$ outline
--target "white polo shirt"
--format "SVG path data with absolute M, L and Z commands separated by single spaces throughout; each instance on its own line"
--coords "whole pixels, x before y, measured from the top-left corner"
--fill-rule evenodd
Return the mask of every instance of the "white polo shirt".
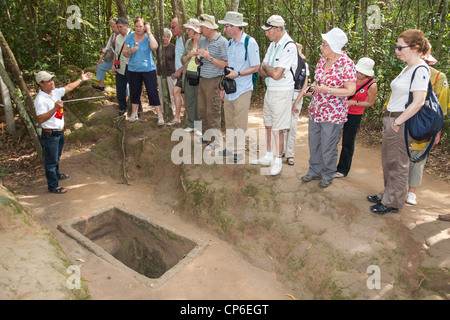
M 41 90 L 39 92 L 34 100 L 34 104 L 36 111 L 37 116 L 44 114 L 48 112 L 55 107 L 55 103 L 61 100 L 65 93 L 65 88 L 63 87 L 52 90 L 51 95 Z M 64 127 L 64 115 L 59 120 L 56 112 L 50 119 L 42 123 L 41 126 L 43 129 L 47 129 L 62 130 Z

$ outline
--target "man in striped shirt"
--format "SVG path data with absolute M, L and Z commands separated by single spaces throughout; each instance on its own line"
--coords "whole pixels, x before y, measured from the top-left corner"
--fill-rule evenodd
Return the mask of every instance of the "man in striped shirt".
M 205 150 L 211 150 L 222 146 L 221 131 L 221 102 L 219 85 L 224 67 L 227 66 L 227 51 L 228 41 L 217 31 L 218 27 L 213 16 L 202 14 L 199 18 L 199 25 L 201 32 L 204 37 L 199 42 L 198 57 L 202 63 L 200 71 L 200 78 L 198 92 L 198 104 L 199 118 L 202 123 L 202 128 L 203 134 L 207 129 L 211 129 L 200 141 L 207 144 Z M 210 141 L 213 135 L 215 137 L 214 141 Z

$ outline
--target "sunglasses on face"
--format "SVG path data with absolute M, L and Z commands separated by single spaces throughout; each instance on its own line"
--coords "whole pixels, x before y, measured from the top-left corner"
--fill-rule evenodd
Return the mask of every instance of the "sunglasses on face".
M 408 45 L 406 46 L 396 46 L 395 49 L 399 51 L 402 51 L 402 49 L 416 46 L 414 45 Z

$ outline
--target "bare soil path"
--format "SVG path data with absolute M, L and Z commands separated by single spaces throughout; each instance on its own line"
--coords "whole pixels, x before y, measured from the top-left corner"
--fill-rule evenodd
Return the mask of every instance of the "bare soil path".
M 291 295 L 299 299 L 329 298 L 368 299 L 411 298 L 411 293 L 421 289 L 418 299 L 449 299 L 450 239 L 450 224 L 437 219 L 439 214 L 450 213 L 450 196 L 448 183 L 425 174 L 422 187 L 417 192 L 419 202 L 417 206 L 407 206 L 398 214 L 376 216 L 370 212 L 366 196 L 377 192 L 383 187 L 380 148 L 357 145 L 352 169 L 348 177 L 334 180 L 329 188 L 322 190 L 312 182 L 308 185 L 302 184 L 299 178 L 306 173 L 308 164 L 307 118 L 302 117 L 299 121 L 294 167 L 284 164 L 280 177 L 262 177 L 258 175 L 248 179 L 258 184 L 260 200 L 264 201 L 264 188 L 269 186 L 272 193 L 277 195 L 276 204 L 268 231 L 276 229 L 276 225 L 284 227 L 274 233 L 267 233 L 267 239 L 245 233 L 245 237 L 229 242 L 226 237 L 227 233 L 217 233 L 185 216 L 177 203 L 182 195 L 177 189 L 172 197 L 167 195 L 172 187 L 163 181 L 169 172 L 157 174 L 160 184 L 141 178 L 133 170 L 133 184 L 127 185 L 103 171 L 93 159 L 91 147 L 71 148 L 63 153 L 61 169 L 71 176 L 61 184 L 68 189 L 67 195 L 48 194 L 43 171 L 39 178 L 14 191 L 21 204 L 31 208 L 40 223 L 51 231 L 72 263 L 80 266 L 82 279 L 86 282 L 92 299 L 291 299 Z M 150 218 L 157 223 L 182 232 L 207 244 L 205 250 L 159 289 L 153 289 L 141 283 L 131 274 L 106 262 L 57 229 L 58 224 L 88 216 L 111 205 L 121 206 Z M 2 287 L 4 299 L 27 299 L 23 292 L 43 291 L 42 285 L 31 281 L 13 292 Z M 366 269 L 370 265 L 380 265 L 382 272 L 382 288 L 377 290 L 368 290 L 366 282 L 369 276 Z M 12 275 L 21 272 L 11 260 L 0 269 L 0 283 L 12 283 Z M 315 279 L 312 268 L 327 270 L 326 261 L 336 256 L 331 276 L 326 279 Z M 404 295 L 395 288 L 403 276 L 408 277 L 408 268 L 414 271 L 409 280 L 416 286 Z M 250 109 L 250 128 L 262 128 L 261 109 Z M 262 206 L 258 201 L 249 199 L 246 203 L 248 216 L 259 213 Z M 437 271 L 438 277 L 431 275 L 425 280 L 417 272 L 424 269 Z M 391 253 L 399 250 L 399 243 L 403 244 L 401 257 L 397 262 Z M 320 295 L 321 285 L 328 291 L 334 290 L 334 295 Z M 230 172 L 240 165 L 228 165 L 219 169 Z M 298 242 L 294 243 L 291 236 L 284 238 L 289 233 L 298 234 Z M 111 164 L 120 167 L 122 159 L 118 156 Z M 294 267 L 306 277 L 293 279 L 298 274 L 292 271 Z M 140 123 L 151 122 L 155 119 L 143 116 Z M 233 176 L 218 176 L 231 184 Z M 336 267 L 336 261 L 341 259 L 345 267 Z M 280 261 L 288 261 L 291 267 L 287 269 Z M 195 169 L 186 168 L 195 179 Z M 293 210 L 297 204 L 301 204 L 301 212 Z M 1 257 L 6 250 L 6 246 L 0 246 Z M 244 167 L 252 170 L 247 158 Z M 330 257 L 323 254 L 325 245 Z M 199 171 L 207 176 L 209 169 Z M 305 239 L 305 227 L 310 235 Z M 34 267 L 30 262 L 27 272 Z M 45 294 L 38 297 L 46 299 Z

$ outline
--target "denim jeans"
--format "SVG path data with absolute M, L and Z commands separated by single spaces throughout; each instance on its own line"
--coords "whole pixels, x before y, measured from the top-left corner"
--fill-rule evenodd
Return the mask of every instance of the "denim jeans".
M 337 166 L 337 172 L 341 173 L 345 176 L 347 176 L 350 170 L 352 162 L 352 158 L 354 153 L 355 140 L 360 124 L 363 115 L 358 115 L 348 114 L 348 120 L 344 125 L 342 139 L 342 147 L 339 162 Z
M 61 176 L 59 172 L 59 162 L 62 152 L 64 144 L 64 134 L 58 135 L 53 135 L 50 133 L 42 132 L 41 141 L 43 147 L 45 162 L 44 160 L 45 168 L 45 172 L 49 191 L 55 190 L 59 185 L 58 181 Z

